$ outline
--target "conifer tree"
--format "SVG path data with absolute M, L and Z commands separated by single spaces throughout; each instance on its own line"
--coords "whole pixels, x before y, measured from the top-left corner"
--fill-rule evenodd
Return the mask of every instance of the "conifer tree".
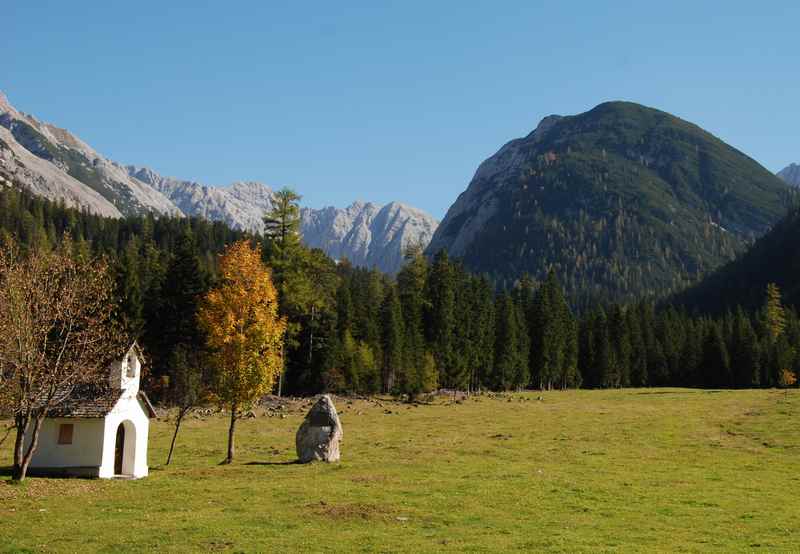
M 528 328 L 527 319 L 525 312 L 529 305 L 531 296 L 530 291 L 525 289 L 523 284 L 523 287 L 517 287 L 511 296 L 513 305 L 517 340 L 516 347 L 515 373 L 512 384 L 514 388 L 521 389 L 528 387 L 531 381 L 530 362 L 531 339 Z
M 180 348 L 191 358 L 203 341 L 197 320 L 197 310 L 202 295 L 207 289 L 207 277 L 196 254 L 197 248 L 192 230 L 187 225 L 179 238 L 175 253 L 167 268 L 162 291 L 162 299 L 163 313 L 156 326 L 151 324 L 149 342 L 155 347 L 151 349 L 155 365 L 161 367 L 173 356 L 173 350 Z M 199 365 L 198 361 L 193 359 L 189 365 Z
M 760 357 L 758 340 L 750 320 L 741 307 L 737 306 L 733 323 L 731 355 L 731 369 L 735 386 L 742 388 L 757 386 L 760 384 Z
M 523 386 L 518 381 L 524 372 L 521 366 L 528 364 L 520 347 L 521 343 L 520 335 L 523 330 L 519 327 L 521 319 L 512 296 L 505 291 L 497 297 L 495 311 L 496 318 L 495 329 L 495 356 L 492 383 L 494 388 L 498 390 L 507 390 L 515 386 Z
M 470 389 L 478 389 L 491 386 L 491 378 L 494 361 L 495 337 L 495 309 L 492 287 L 486 277 L 474 277 L 471 288 L 474 296 L 474 302 L 471 317 L 473 323 L 469 337 L 469 341 L 472 346 L 471 351 L 470 363 L 472 375 Z
M 590 387 L 599 387 L 601 380 L 597 368 L 597 355 L 595 350 L 596 342 L 596 322 L 598 318 L 598 310 L 595 308 L 583 317 L 579 323 L 578 336 L 579 345 L 578 352 L 578 366 L 584 385 Z
M 630 386 L 631 379 L 630 376 L 631 372 L 630 368 L 632 353 L 632 348 L 625 313 L 620 305 L 615 305 L 611 310 L 609 318 L 609 331 L 610 339 L 614 349 L 615 378 L 616 384 L 615 386 L 626 387 Z
M 436 255 L 430 269 L 427 286 L 429 313 L 427 319 L 428 340 L 432 348 L 439 374 L 439 381 L 445 388 L 458 388 L 462 383 L 462 377 L 459 370 L 454 362 L 455 338 L 455 279 L 454 270 L 445 250 L 441 250 Z
M 595 332 L 594 336 L 595 340 L 594 348 L 596 357 L 595 362 L 597 366 L 597 371 L 600 378 L 600 386 L 607 388 L 611 388 L 618 387 L 620 383 L 620 376 L 617 363 L 614 346 L 612 340 L 609 321 L 604 312 L 600 311 L 595 323 Z
M 703 385 L 707 387 L 725 387 L 730 386 L 730 359 L 725 342 L 722 335 L 721 324 L 716 322 L 711 322 L 706 333 L 703 350 L 703 370 L 704 374 Z
M 396 286 L 390 285 L 386 289 L 381 308 L 381 342 L 383 357 L 383 384 L 384 392 L 392 392 L 396 385 L 396 377 L 403 367 L 403 346 L 404 330 L 402 310 Z
M 578 388 L 582 385 L 582 377 L 578 369 L 579 344 L 578 331 L 578 320 L 570 317 L 567 338 L 565 357 L 565 364 L 562 373 L 562 381 L 561 385 L 563 389 L 571 387 Z
M 642 387 L 647 386 L 648 381 L 647 362 L 647 351 L 641 325 L 640 312 L 637 306 L 626 311 L 627 321 L 627 327 L 629 331 L 631 348 L 630 365 L 630 385 L 636 387 Z
M 404 366 L 398 381 L 398 392 L 407 394 L 411 398 L 436 386 L 436 365 L 432 355 L 427 350 L 422 326 L 424 314 L 426 310 L 425 289 L 428 271 L 428 265 L 420 247 L 416 246 L 408 249 L 406 253 L 407 262 L 398 275 L 398 289 L 404 322 Z
M 777 285 L 770 282 L 767 286 L 765 304 L 763 310 L 764 317 L 769 335 L 770 341 L 774 343 L 783 332 L 786 325 L 784 310 L 782 303 L 780 290 Z
M 265 255 L 274 268 L 274 279 L 279 285 L 283 284 L 288 267 L 300 246 L 300 226 L 299 203 L 302 197 L 290 188 L 283 188 L 273 194 L 273 208 L 264 216 Z
M 142 288 L 141 275 L 143 268 L 140 263 L 139 249 L 140 241 L 136 238 L 132 238 L 125 248 L 121 262 L 119 281 L 120 285 L 121 310 L 126 331 L 133 337 L 140 337 L 144 326 L 144 297 Z

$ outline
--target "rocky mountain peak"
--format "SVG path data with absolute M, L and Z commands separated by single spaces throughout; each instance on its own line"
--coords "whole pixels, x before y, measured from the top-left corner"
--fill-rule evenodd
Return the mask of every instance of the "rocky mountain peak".
M 792 163 L 777 174 L 779 177 L 789 184 L 793 186 L 800 187 L 800 164 Z
M 6 95 L 1 89 L 0 92 L 0 110 L 5 111 L 3 112 L 9 111 L 14 108 L 10 105 L 10 104 Z
M 424 212 L 396 201 L 382 206 L 369 202 L 356 201 L 346 208 L 326 207 L 318 210 L 305 208 L 301 212 L 301 232 L 305 243 L 314 248 L 320 248 L 334 258 L 339 259 L 347 258 L 352 264 L 364 267 L 375 267 L 386 273 L 394 274 L 403 266 L 405 249 L 412 244 L 428 245 L 439 222 Z

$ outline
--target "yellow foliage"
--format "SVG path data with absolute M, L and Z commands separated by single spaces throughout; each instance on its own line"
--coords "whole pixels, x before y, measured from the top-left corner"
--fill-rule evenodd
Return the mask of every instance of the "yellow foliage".
M 782 369 L 780 376 L 780 385 L 784 387 L 790 387 L 796 384 L 797 378 L 795 374 L 791 371 L 787 369 Z
M 214 391 L 219 399 L 240 410 L 270 391 L 283 368 L 282 349 L 287 321 L 279 316 L 277 292 L 272 282 L 270 270 L 262 263 L 260 247 L 252 248 L 247 241 L 240 241 L 227 248 L 220 258 L 220 284 L 206 294 L 200 306 L 199 321 L 206 334 L 212 364 L 215 370 Z

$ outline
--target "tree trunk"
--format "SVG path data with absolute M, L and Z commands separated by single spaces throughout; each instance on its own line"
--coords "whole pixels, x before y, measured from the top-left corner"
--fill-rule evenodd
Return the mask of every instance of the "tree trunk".
M 176 425 L 167 459 L 165 465 L 169 465 L 171 461 L 172 456 L 176 440 L 183 417 L 188 413 L 189 409 L 185 408 L 180 408 L 176 422 Z
M 38 445 L 39 436 L 44 417 L 44 413 L 35 415 L 32 433 L 32 437 L 30 445 L 21 455 L 19 462 L 17 462 L 18 448 L 20 453 L 23 451 L 24 428 L 22 431 L 22 439 L 18 433 L 15 447 L 15 462 L 12 474 L 12 480 L 21 481 L 25 479 L 33 455 Z M 23 420 L 29 420 L 29 417 L 23 418 Z
M 281 367 L 279 375 L 278 392 L 277 396 L 280 398 L 282 395 L 282 382 L 283 374 L 285 366 L 285 340 L 281 345 Z
M 21 466 L 23 455 L 24 435 L 29 423 L 30 417 L 27 415 L 16 414 L 15 419 L 16 435 L 13 456 L 13 465 L 15 470 Z
M 313 346 L 314 336 L 313 329 L 315 317 L 315 308 L 316 307 L 312 306 L 311 311 L 311 316 L 310 335 L 308 357 L 308 363 L 310 367 L 313 357 Z
M 226 464 L 230 464 L 233 460 L 235 447 L 234 444 L 234 439 L 235 425 L 237 417 L 237 407 L 234 402 L 231 406 L 231 417 L 229 430 L 228 437 L 228 445 L 227 456 L 225 462 Z

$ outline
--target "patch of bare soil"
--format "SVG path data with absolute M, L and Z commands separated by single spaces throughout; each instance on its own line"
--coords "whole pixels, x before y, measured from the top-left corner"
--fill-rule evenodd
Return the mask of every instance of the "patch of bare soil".
M 390 519 L 394 512 L 387 507 L 379 505 L 362 503 L 342 504 L 330 504 L 324 501 L 320 501 L 320 503 L 307 505 L 311 512 L 318 516 L 336 520 L 365 520 Z

